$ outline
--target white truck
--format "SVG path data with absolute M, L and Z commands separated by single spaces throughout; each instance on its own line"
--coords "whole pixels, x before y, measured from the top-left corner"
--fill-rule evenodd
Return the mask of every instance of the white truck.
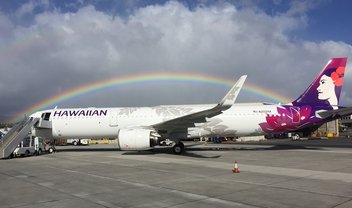
M 45 151 L 43 140 L 42 138 L 36 137 L 28 136 L 30 137 L 26 137 L 16 148 L 13 153 L 14 156 L 23 156 L 38 155 Z
M 89 141 L 91 140 L 88 139 L 67 139 L 67 144 L 71 144 L 76 146 L 77 145 L 89 145 Z

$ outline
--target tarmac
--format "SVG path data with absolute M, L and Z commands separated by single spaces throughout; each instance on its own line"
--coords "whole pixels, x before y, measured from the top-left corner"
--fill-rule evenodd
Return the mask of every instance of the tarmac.
M 175 208 L 188 207 L 289 207 L 347 208 L 352 207 L 352 139 L 331 139 L 327 140 L 302 141 L 275 140 L 253 143 L 228 143 L 218 144 L 186 142 L 186 152 L 182 155 L 174 155 L 169 147 L 160 147 L 152 151 L 128 152 L 117 150 L 115 145 L 92 145 L 80 147 L 58 147 L 58 153 L 37 156 L 0 160 L 0 207 L 30 208 L 83 207 L 171 207 Z M 239 173 L 232 173 L 235 159 L 238 163 Z

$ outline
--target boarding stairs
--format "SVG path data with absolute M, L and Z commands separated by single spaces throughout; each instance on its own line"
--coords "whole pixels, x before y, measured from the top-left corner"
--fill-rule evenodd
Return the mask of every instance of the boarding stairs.
M 3 138 L 0 142 L 0 158 L 9 158 L 15 149 L 18 145 L 22 141 L 28 136 L 31 131 L 32 127 L 39 121 L 39 118 L 26 118 L 20 122 L 13 127 L 11 129 Z

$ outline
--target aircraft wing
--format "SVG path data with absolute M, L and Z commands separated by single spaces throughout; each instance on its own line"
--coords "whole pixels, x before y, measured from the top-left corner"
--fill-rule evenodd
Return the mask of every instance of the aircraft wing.
M 189 127 L 194 127 L 196 123 L 202 123 L 206 122 L 206 118 L 210 118 L 220 114 L 224 111 L 228 109 L 234 104 L 241 89 L 248 75 L 243 75 L 234 85 L 231 89 L 220 102 L 219 104 L 212 108 L 183 116 L 169 120 L 153 125 L 152 127 L 158 130 L 166 130 L 170 132 L 177 130 L 187 129 Z
M 342 107 L 344 108 L 340 108 L 335 110 L 331 110 L 327 111 L 319 112 L 318 115 L 324 118 L 328 118 L 329 117 L 334 118 L 338 118 L 344 116 L 351 115 L 352 113 L 352 107 Z

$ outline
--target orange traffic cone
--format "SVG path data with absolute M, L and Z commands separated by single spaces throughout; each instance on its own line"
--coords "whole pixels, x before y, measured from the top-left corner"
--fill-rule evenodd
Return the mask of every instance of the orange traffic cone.
M 239 167 L 238 169 L 237 159 L 235 162 L 235 166 L 233 170 L 233 173 L 239 173 Z

